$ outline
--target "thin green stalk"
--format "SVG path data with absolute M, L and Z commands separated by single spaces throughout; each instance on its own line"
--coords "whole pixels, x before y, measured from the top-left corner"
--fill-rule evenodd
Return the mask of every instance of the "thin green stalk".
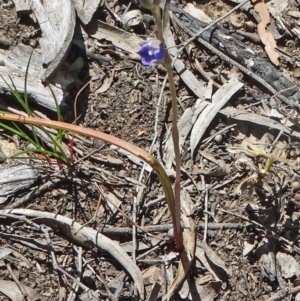
M 175 213 L 176 217 L 176 228 L 174 233 L 177 247 L 179 250 L 183 250 L 183 236 L 180 222 L 181 218 L 181 203 L 180 199 L 181 185 L 180 155 L 179 140 L 179 136 L 177 122 L 177 113 L 178 115 L 176 90 L 172 66 L 172 61 L 168 52 L 168 50 L 166 50 L 165 58 L 164 63 L 167 70 L 168 77 L 170 86 L 172 105 L 172 135 L 174 148 L 175 158 L 176 179 L 175 180 L 174 189 L 176 209 Z M 163 34 L 163 25 L 161 15 L 161 11 L 159 6 L 154 6 L 151 10 L 156 22 L 158 30 L 158 37 L 162 44 L 165 45 Z
M 156 25 L 157 23 L 158 34 L 158 38 L 162 43 L 164 45 L 163 31 L 163 27 L 161 15 L 161 10 L 159 6 L 154 6 L 151 10 L 152 13 L 155 19 Z
M 176 228 L 177 234 L 176 236 L 177 238 L 176 242 L 178 250 L 183 248 L 183 238 L 181 226 L 180 222 L 181 216 L 181 199 L 180 201 L 181 183 L 180 153 L 179 140 L 179 135 L 177 123 L 177 100 L 176 91 L 173 73 L 172 66 L 172 62 L 168 52 L 167 51 L 165 61 L 165 66 L 167 70 L 170 88 L 171 93 L 172 105 L 172 135 L 174 148 L 175 160 L 176 180 L 175 178 L 174 190 L 175 198 L 176 210 L 177 230 Z

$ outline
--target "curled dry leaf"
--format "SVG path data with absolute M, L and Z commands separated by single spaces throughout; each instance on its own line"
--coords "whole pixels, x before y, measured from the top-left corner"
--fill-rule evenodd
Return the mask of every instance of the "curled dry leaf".
M 121 20 L 123 25 L 125 28 L 126 29 L 128 27 L 134 27 L 140 25 L 143 21 L 143 16 L 140 10 L 132 10 L 124 14 Z
M 275 51 L 276 45 L 277 47 L 276 42 L 272 34 L 266 30 L 267 25 L 270 23 L 270 17 L 268 9 L 268 6 L 263 2 L 265 1 L 256 1 L 252 0 L 255 10 L 259 15 L 261 19 L 261 21 L 257 26 L 258 33 L 262 42 L 265 46 L 265 49 L 272 63 L 276 65 L 277 67 L 279 64 L 279 60 L 278 62 L 279 54 Z

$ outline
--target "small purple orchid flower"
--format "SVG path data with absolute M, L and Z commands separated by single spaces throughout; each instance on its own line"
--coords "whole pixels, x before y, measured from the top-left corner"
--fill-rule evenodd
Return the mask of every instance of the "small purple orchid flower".
M 161 42 L 155 39 L 144 43 L 141 48 L 138 52 L 142 59 L 142 64 L 146 66 L 152 66 L 160 63 L 163 62 L 165 55 L 165 49 Z

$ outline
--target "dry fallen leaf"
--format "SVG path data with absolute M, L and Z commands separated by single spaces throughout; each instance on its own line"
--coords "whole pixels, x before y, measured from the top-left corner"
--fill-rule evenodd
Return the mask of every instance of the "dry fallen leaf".
M 185 8 L 184 9 L 185 12 L 189 13 L 189 14 L 203 22 L 207 23 L 211 23 L 212 21 L 212 19 L 201 10 L 197 8 L 191 3 L 187 3 Z
M 256 1 L 252 0 L 254 7 L 255 11 L 260 15 L 261 21 L 257 26 L 258 33 L 262 42 L 265 46 L 265 49 L 272 63 L 276 65 L 277 67 L 279 64 L 279 60 L 278 62 L 279 55 L 275 50 L 276 46 L 277 48 L 276 42 L 272 34 L 266 30 L 267 25 L 270 23 L 270 17 L 268 9 L 268 6 L 262 1 Z
M 197 288 L 196 286 L 201 301 L 213 301 L 218 295 L 220 291 L 222 286 L 222 282 L 220 281 L 212 281 L 204 285 L 197 285 Z
M 15 282 L 11 281 L 0 280 L 0 294 L 6 295 L 10 300 L 17 301 L 23 301 L 24 297 L 18 286 Z M 35 290 L 30 287 L 23 285 L 23 287 L 26 291 L 28 295 L 27 297 L 29 297 L 26 299 L 33 300 L 45 300 L 45 298 L 38 294 Z
M 292 277 L 295 276 L 299 279 L 300 273 L 300 266 L 296 259 L 291 255 L 280 252 L 279 251 L 276 255 L 276 263 L 280 266 L 280 270 L 283 277 L 287 279 Z
M 100 88 L 99 88 L 93 93 L 97 94 L 100 94 L 105 92 L 109 89 L 113 82 L 114 76 L 114 70 L 112 70 L 110 75 L 109 78 L 106 78 Z

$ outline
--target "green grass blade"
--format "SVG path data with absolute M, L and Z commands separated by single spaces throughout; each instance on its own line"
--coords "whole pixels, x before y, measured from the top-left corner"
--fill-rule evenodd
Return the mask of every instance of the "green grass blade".
M 23 131 L 13 122 L 13 124 L 17 127 L 15 128 L 1 122 L 0 123 L 0 127 L 1 127 L 5 129 L 14 134 L 15 134 L 24 139 L 28 142 L 34 145 L 35 147 L 35 142 Z
M 27 89 L 27 84 L 28 76 L 29 68 L 33 52 L 34 51 L 32 51 L 29 58 L 26 68 L 25 74 L 24 87 L 24 101 L 27 108 L 29 108 L 28 100 Z

